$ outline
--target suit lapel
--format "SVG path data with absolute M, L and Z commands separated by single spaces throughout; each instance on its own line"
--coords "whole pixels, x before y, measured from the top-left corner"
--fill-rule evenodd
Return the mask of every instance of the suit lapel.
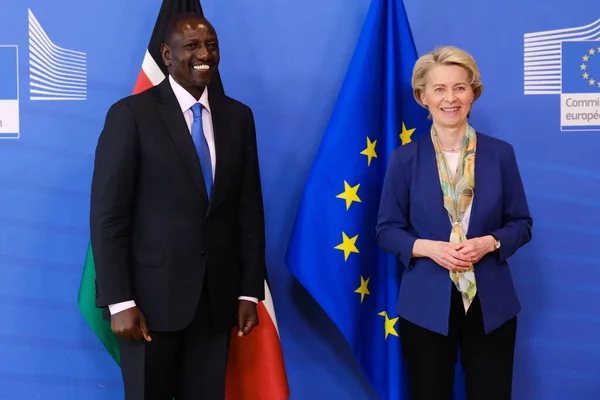
M 422 189 L 424 193 L 423 199 L 429 204 L 431 204 L 429 217 L 433 220 L 440 229 L 435 231 L 447 232 L 448 237 L 441 240 L 448 240 L 450 236 L 451 223 L 447 212 L 444 206 L 443 195 L 441 187 L 434 147 L 430 137 L 425 137 L 421 142 L 419 148 L 420 162 L 418 167 L 423 174 L 423 185 Z
M 204 201 L 208 203 L 208 197 L 197 152 L 178 102 L 173 92 L 168 79 L 164 79 L 162 83 L 159 84 L 157 100 L 160 103 L 159 108 L 159 114 L 168 131 L 171 138 L 181 157 L 183 162 L 191 176 Z
M 231 141 L 229 125 L 227 114 L 224 94 L 210 84 L 208 93 L 212 119 L 216 158 L 215 175 L 213 183 L 213 188 L 208 213 L 221 201 L 225 192 L 227 169 L 230 153 L 228 150 L 228 145 Z
M 491 154 L 489 154 L 489 148 L 485 137 L 481 135 L 477 135 L 477 144 L 475 162 L 475 176 L 474 195 L 471 208 L 471 215 L 469 224 L 469 228 L 467 236 L 468 239 L 481 236 L 481 213 L 479 205 L 487 203 L 486 194 L 489 193 L 488 186 L 498 184 L 492 177 L 488 176 L 490 172 L 489 166 L 491 161 Z

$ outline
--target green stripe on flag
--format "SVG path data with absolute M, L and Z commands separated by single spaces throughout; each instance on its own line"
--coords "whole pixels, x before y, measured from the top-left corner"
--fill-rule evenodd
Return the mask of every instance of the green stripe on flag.
M 78 295 L 78 305 L 81 313 L 88 324 L 118 365 L 120 365 L 120 357 L 118 344 L 116 335 L 111 331 L 110 321 L 105 320 L 102 315 L 102 309 L 96 307 L 96 285 L 95 283 L 96 277 L 94 260 L 90 242 L 87 250 L 81 282 Z

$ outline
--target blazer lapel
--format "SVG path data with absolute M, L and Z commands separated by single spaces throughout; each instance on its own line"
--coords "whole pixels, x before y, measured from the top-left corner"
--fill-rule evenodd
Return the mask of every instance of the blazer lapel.
M 423 200 L 426 204 L 431 205 L 427 218 L 431 218 L 439 228 L 434 231 L 438 232 L 444 232 L 448 234 L 438 240 L 449 241 L 451 227 L 451 223 L 447 212 L 444 206 L 443 195 L 441 187 L 434 146 L 430 138 L 426 137 L 421 142 L 419 148 L 419 162 L 417 167 L 422 174 L 422 182 Z
M 157 100 L 160 104 L 159 109 L 159 114 L 168 131 L 170 136 L 195 184 L 205 202 L 208 203 L 208 197 L 197 152 L 178 102 L 167 79 L 165 79 L 159 84 Z
M 216 86 L 210 85 L 208 93 L 212 119 L 216 158 L 215 173 L 212 192 L 211 199 L 207 213 L 209 214 L 222 199 L 225 192 L 227 173 L 227 167 L 229 164 L 228 158 L 231 154 L 228 150 L 228 145 L 234 139 L 231 138 L 227 114 L 224 94 Z
M 481 215 L 482 211 L 479 205 L 487 202 L 486 196 L 489 192 L 488 185 L 496 185 L 497 183 L 493 176 L 490 176 L 490 170 L 491 154 L 489 154 L 489 149 L 486 138 L 481 135 L 477 135 L 477 144 L 475 162 L 475 176 L 474 195 L 471 207 L 471 214 L 467 236 L 468 239 L 478 237 L 482 235 Z

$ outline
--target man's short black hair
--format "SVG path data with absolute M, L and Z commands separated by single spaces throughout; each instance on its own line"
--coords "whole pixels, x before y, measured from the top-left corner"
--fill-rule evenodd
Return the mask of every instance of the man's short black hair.
M 182 21 L 191 18 L 199 18 L 208 21 L 204 15 L 200 12 L 185 12 L 187 13 L 182 13 L 174 15 L 168 22 L 163 40 L 163 42 L 169 45 L 174 31 L 177 25 Z

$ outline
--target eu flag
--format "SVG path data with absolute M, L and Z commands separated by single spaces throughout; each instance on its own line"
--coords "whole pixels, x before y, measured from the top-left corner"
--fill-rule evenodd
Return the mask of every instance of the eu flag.
M 428 134 L 430 125 L 426 113 L 413 99 L 411 84 L 412 71 L 417 55 L 402 0 L 373 0 L 367 16 L 340 93 L 307 181 L 287 251 L 286 261 L 292 273 L 322 307 L 344 335 L 376 392 L 385 400 L 409 399 L 398 335 L 396 305 L 402 266 L 376 246 L 375 227 L 383 179 L 389 154 L 397 146 L 408 143 L 418 135 Z
M 562 41 L 561 58 L 562 93 L 600 93 L 600 43 L 596 40 L 591 40 L 587 41 Z

